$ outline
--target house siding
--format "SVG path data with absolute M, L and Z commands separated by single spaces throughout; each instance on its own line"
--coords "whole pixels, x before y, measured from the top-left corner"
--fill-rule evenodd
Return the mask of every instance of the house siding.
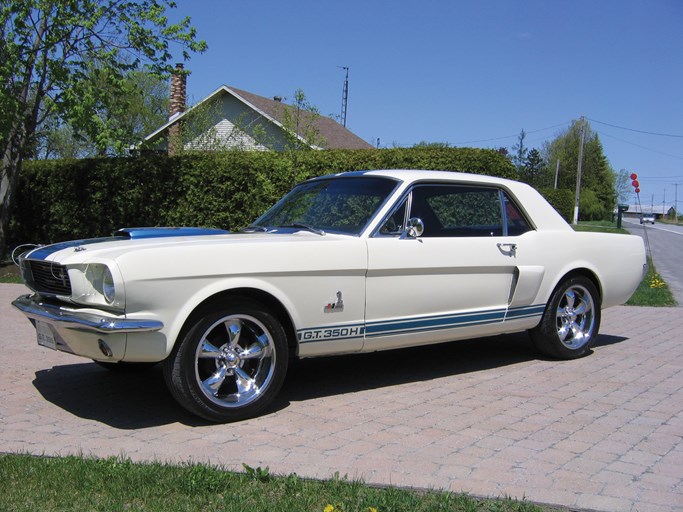
M 270 150 L 280 151 L 287 148 L 289 141 L 288 135 L 278 120 L 285 105 L 244 91 L 230 89 L 224 86 L 183 114 L 183 121 L 190 123 L 185 128 L 183 147 L 187 150 L 202 150 L 206 151 L 232 149 L 265 151 Z M 320 117 L 315 122 L 315 127 L 319 132 L 324 144 L 314 143 L 322 147 L 359 149 L 372 147 L 331 119 Z M 166 151 L 168 147 L 168 132 L 177 124 L 170 122 L 146 138 L 147 148 L 158 151 Z

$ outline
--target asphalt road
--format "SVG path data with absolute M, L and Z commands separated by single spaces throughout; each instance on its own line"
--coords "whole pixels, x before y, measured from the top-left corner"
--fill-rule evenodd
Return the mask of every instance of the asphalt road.
M 681 255 L 683 255 L 683 226 L 663 224 L 649 224 L 641 225 L 638 220 L 625 219 L 623 226 L 633 234 L 643 237 L 649 245 L 656 270 L 663 277 L 673 294 L 678 304 L 683 306 L 683 267 L 681 263 Z

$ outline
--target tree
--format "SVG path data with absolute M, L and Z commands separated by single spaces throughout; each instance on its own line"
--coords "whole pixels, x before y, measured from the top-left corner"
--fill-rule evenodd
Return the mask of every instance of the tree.
M 618 204 L 628 204 L 633 192 L 632 181 L 630 177 L 630 173 L 626 169 L 621 169 L 618 173 L 614 173 L 614 194 Z
M 98 147 L 107 147 L 120 139 L 121 129 L 112 119 L 97 114 L 112 106 L 117 98 L 125 95 L 125 76 L 143 64 L 152 72 L 165 76 L 172 71 L 170 46 L 178 47 L 186 61 L 190 52 L 203 52 L 207 43 L 196 40 L 196 32 L 187 17 L 177 24 L 168 24 L 166 9 L 175 7 L 173 0 L 139 0 L 135 2 L 123 2 L 118 0 L 0 0 L 0 147 L 3 151 L 0 172 L 0 255 L 4 254 L 7 234 L 17 182 L 23 160 L 36 152 L 39 127 L 52 115 L 66 123 L 78 134 L 85 134 L 94 139 Z
M 599 207 L 591 207 L 589 211 L 579 211 L 583 220 L 594 220 L 594 212 L 611 212 L 614 205 L 614 172 L 604 154 L 602 145 L 597 134 L 591 130 L 590 125 L 584 121 L 584 145 L 581 187 L 582 195 L 584 190 L 589 190 L 594 193 L 589 196 L 599 203 Z M 552 141 L 544 145 L 543 154 L 549 179 L 550 168 L 554 172 L 555 166 L 550 164 L 560 159 L 562 165 L 558 180 L 558 187 L 575 191 L 582 125 L 582 121 L 576 120 L 568 129 L 561 133 Z
M 279 114 L 281 123 L 285 130 L 287 140 L 285 149 L 292 150 L 310 149 L 312 147 L 324 147 L 326 144 L 325 138 L 321 136 L 316 124 L 320 116 L 319 110 L 307 100 L 305 93 L 302 89 L 297 89 L 294 94 L 294 100 L 291 105 L 283 104 L 282 109 Z
M 142 68 L 126 73 L 121 84 L 121 91 L 115 90 L 109 92 L 110 103 L 94 110 L 96 118 L 92 128 L 88 130 L 75 130 L 66 120 L 61 118 L 54 112 L 48 116 L 36 133 L 36 153 L 34 157 L 43 159 L 56 158 L 82 158 L 105 155 L 120 156 L 127 154 L 130 147 L 139 144 L 146 135 L 165 123 L 168 118 L 169 93 L 167 80 Z M 106 121 L 110 123 L 112 130 L 116 134 L 116 138 L 103 138 L 98 136 L 101 127 Z M 111 89 L 105 81 L 99 79 L 93 83 L 93 87 Z
M 513 153 L 511 159 L 517 170 L 520 174 L 526 162 L 528 152 L 528 148 L 524 145 L 524 141 L 526 134 L 524 130 L 522 129 L 519 135 L 517 144 L 512 146 Z
M 540 188 L 545 185 L 544 174 L 543 176 L 544 162 L 539 150 L 533 147 L 528 153 L 523 167 L 521 171 L 521 176 L 522 180 L 536 188 Z

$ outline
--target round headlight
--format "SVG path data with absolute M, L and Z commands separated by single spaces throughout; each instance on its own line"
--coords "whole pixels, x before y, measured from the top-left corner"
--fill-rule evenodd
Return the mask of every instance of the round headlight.
M 110 269 L 105 267 L 103 274 L 102 283 L 102 292 L 107 303 L 112 304 L 115 299 L 115 286 L 113 278 Z

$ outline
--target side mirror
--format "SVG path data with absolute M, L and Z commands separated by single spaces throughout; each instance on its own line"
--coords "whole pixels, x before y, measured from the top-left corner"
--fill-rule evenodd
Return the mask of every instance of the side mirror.
M 424 223 L 420 218 L 414 217 L 408 220 L 408 225 L 401 238 L 417 238 L 421 236 L 424 232 Z

